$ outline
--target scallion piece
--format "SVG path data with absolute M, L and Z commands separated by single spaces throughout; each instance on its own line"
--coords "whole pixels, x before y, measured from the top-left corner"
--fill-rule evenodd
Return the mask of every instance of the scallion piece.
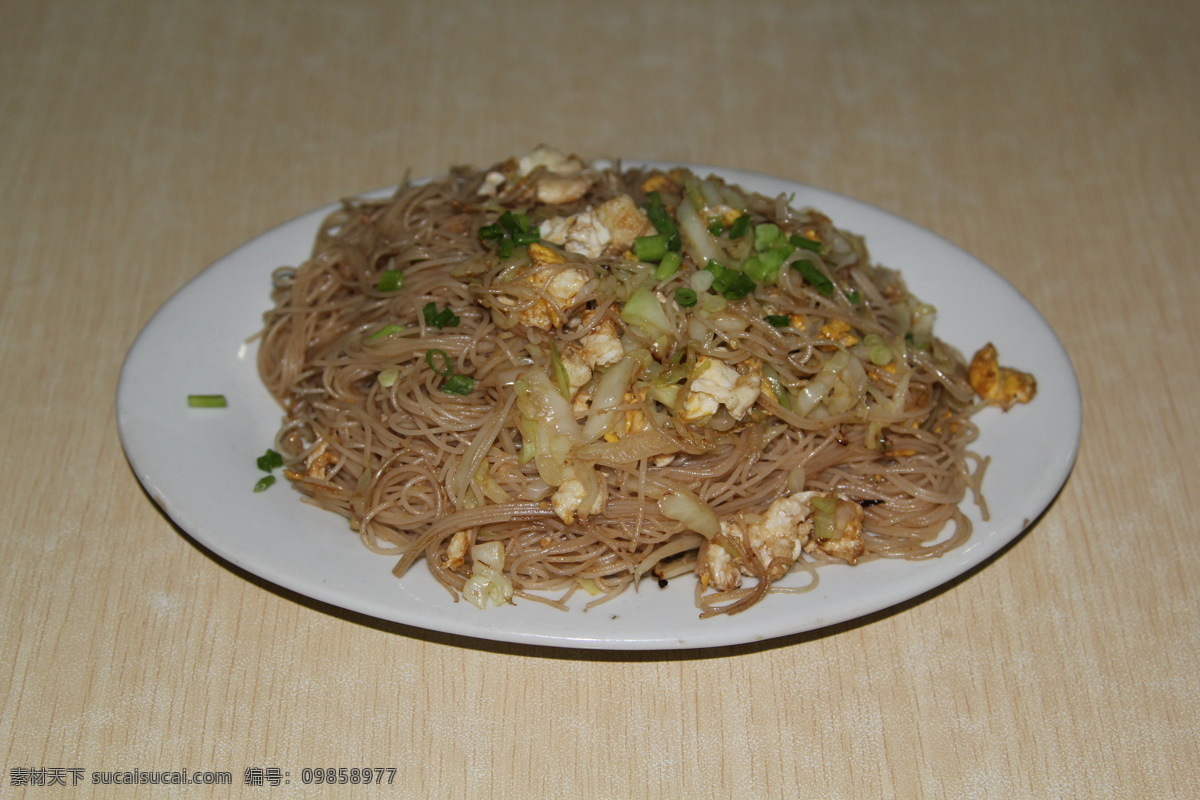
M 224 408 L 228 405 L 226 397 L 222 394 L 189 394 L 187 397 L 188 406 L 194 408 Z
M 257 481 L 254 486 L 253 491 L 256 493 L 263 492 L 272 486 L 276 481 L 275 475 L 266 475 Z
M 807 258 L 802 258 L 792 263 L 792 267 L 798 270 L 807 281 L 823 296 L 827 297 L 833 295 L 833 285 L 831 280 L 826 276 Z
M 788 240 L 797 247 L 813 252 L 820 252 L 822 246 L 820 242 L 794 233 Z
M 430 349 L 425 352 L 425 359 L 430 368 L 437 374 L 445 379 L 441 387 L 442 391 L 448 394 L 463 396 L 471 393 L 476 385 L 474 379 L 456 372 L 449 356 L 443 349 Z
M 367 337 L 365 342 L 373 342 L 400 332 L 404 330 L 403 326 L 395 324 L 389 324 Z
M 674 275 L 679 269 L 682 261 L 682 257 L 680 253 L 676 251 L 667 251 L 663 256 L 659 264 L 654 273 L 654 277 L 656 281 L 662 281 Z
M 404 276 L 402 271 L 394 269 L 390 269 L 381 272 L 376 288 L 382 292 L 390 292 L 398 290 L 403 284 Z
M 258 468 L 263 471 L 268 473 L 275 469 L 283 466 L 283 460 L 281 455 L 277 452 L 271 449 L 267 449 L 263 455 L 258 457 L 256 461 Z
M 499 221 L 504 230 L 511 236 L 515 238 L 519 233 L 525 233 L 529 231 L 529 223 L 528 218 L 524 213 L 515 212 L 510 209 L 505 211 L 501 216 Z
M 633 243 L 632 248 L 634 255 L 641 261 L 655 263 L 660 261 L 668 252 L 669 235 L 660 233 L 636 238 Z
M 774 327 L 785 327 L 789 325 L 791 321 L 790 316 L 786 315 L 767 315 L 762 319 Z
M 425 359 L 429 367 L 438 375 L 444 377 L 449 377 L 456 374 L 449 356 L 444 350 L 438 349 L 428 349 L 425 354 Z M 441 366 L 435 363 L 435 359 L 441 361 Z
M 714 274 L 712 288 L 727 300 L 735 300 L 740 299 L 753 292 L 756 287 L 754 280 L 742 272 L 729 268 L 718 262 L 710 260 L 705 268 Z
M 479 229 L 478 234 L 479 238 L 485 240 L 498 240 L 504 238 L 505 232 L 498 222 L 484 226 Z
M 666 210 L 660 192 L 648 192 L 645 208 L 647 216 L 653 225 L 657 233 L 666 235 L 668 239 L 667 249 L 673 251 L 679 251 L 681 247 L 681 239 L 678 227 L 675 221 Z
M 442 386 L 442 391 L 448 394 L 463 396 L 470 394 L 473 390 L 475 385 L 474 379 L 462 374 L 456 373 L 448 377 Z
M 435 302 L 429 302 L 422 308 L 425 324 L 440 330 L 446 327 L 455 327 L 461 322 L 460 317 L 455 314 L 448 306 L 439 312 Z
M 846 295 L 848 301 L 852 304 L 857 305 L 862 302 L 861 294 L 856 290 L 850 290 Z
M 678 288 L 675 293 L 675 301 L 680 307 L 687 308 L 695 306 L 698 301 L 697 291 L 689 288 Z
M 728 227 L 727 236 L 730 240 L 740 238 L 749 232 L 751 219 L 749 214 L 743 213 Z
M 765 250 L 779 239 L 781 233 L 779 227 L 773 223 L 762 223 L 754 227 L 755 249 L 760 250 Z

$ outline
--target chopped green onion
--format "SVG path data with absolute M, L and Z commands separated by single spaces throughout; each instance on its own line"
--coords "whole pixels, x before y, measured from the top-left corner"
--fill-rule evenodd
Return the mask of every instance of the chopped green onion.
M 757 283 L 767 286 L 772 285 L 777 281 L 779 272 L 788 254 L 781 251 L 772 249 L 749 258 L 742 265 L 744 273 Z
M 820 252 L 822 246 L 820 242 L 797 234 L 793 234 L 788 241 L 797 247 L 813 252 Z
M 425 359 L 430 368 L 437 374 L 446 379 L 441 388 L 445 393 L 463 396 L 471 393 L 476 385 L 474 379 L 456 372 L 448 354 L 442 349 L 430 349 L 425 352 Z M 440 360 L 441 365 L 436 364 L 434 360 Z
M 709 260 L 705 268 L 714 274 L 712 288 L 727 300 L 739 300 L 754 291 L 756 285 L 752 278 L 743 273 L 725 266 L 717 261 Z
M 394 385 L 399 376 L 399 370 L 396 368 L 389 368 L 378 373 L 377 378 L 379 385 L 385 388 L 389 388 Z
M 447 378 L 442 387 L 442 391 L 448 394 L 463 396 L 470 394 L 473 390 L 475 386 L 475 380 L 463 374 L 455 373 Z
M 685 308 L 693 307 L 697 304 L 698 300 L 697 294 L 695 290 L 688 288 L 681 288 L 676 290 L 675 295 L 675 299 L 678 305 Z
M 805 257 L 796 261 L 792 262 L 791 266 L 801 272 L 804 278 L 823 296 L 831 296 L 833 292 L 833 282 L 818 269 L 816 265 Z
M 733 239 L 741 238 L 749 231 L 750 225 L 750 215 L 746 213 L 742 213 L 729 227 L 727 234 L 728 238 Z
M 259 469 L 266 472 L 271 472 L 274 468 L 283 467 L 283 462 L 282 456 L 277 452 L 271 449 L 267 449 L 263 455 L 258 457 L 256 462 Z
M 708 228 L 709 232 L 715 236 L 719 236 L 725 231 L 726 227 L 723 221 L 719 218 L 713 218 L 709 221 Z
M 682 260 L 681 254 L 677 251 L 667 251 L 663 256 L 659 264 L 654 273 L 654 277 L 656 281 L 661 281 L 671 277 L 679 270 Z
M 423 308 L 423 314 L 426 325 L 440 329 L 447 327 L 455 327 L 461 322 L 460 318 L 448 306 L 439 312 L 435 302 L 429 302 Z
M 503 239 L 505 235 L 504 229 L 498 223 L 495 223 L 481 227 L 478 232 L 479 239 L 490 240 L 496 240 Z
M 271 487 L 276 481 L 275 475 L 266 475 L 257 481 L 252 490 L 256 493 L 262 492 Z
M 668 253 L 669 234 L 659 234 L 637 237 L 634 241 L 632 247 L 633 253 L 640 261 L 651 262 L 658 262 Z
M 763 223 L 755 226 L 754 231 L 754 236 L 755 240 L 754 245 L 756 250 L 762 250 L 766 249 L 776 241 L 780 236 L 780 229 L 775 223 Z
M 766 315 L 763 319 L 771 325 L 775 327 L 785 327 L 789 325 L 791 321 L 790 316 L 786 315 Z
M 850 303 L 855 305 L 860 304 L 862 300 L 861 295 L 857 290 L 850 290 L 846 295 L 847 299 Z
M 529 231 L 529 223 L 528 218 L 524 213 L 515 212 L 510 209 L 505 211 L 501 216 L 499 220 L 500 224 L 509 235 L 514 237 L 520 233 L 524 233 Z
M 402 271 L 394 269 L 389 269 L 381 273 L 376 287 L 379 291 L 386 292 L 390 292 L 398 290 L 403 284 L 404 276 Z
M 776 268 L 775 275 L 772 275 L 768 266 L 762 259 L 757 256 L 751 256 L 743 262 L 742 267 L 743 271 L 753 280 L 766 285 L 773 283 L 778 271 Z
M 444 377 L 449 377 L 456 374 L 449 356 L 444 350 L 438 349 L 431 349 L 426 351 L 425 355 L 425 359 L 430 368 L 438 375 Z M 440 359 L 442 365 L 440 369 L 434 362 L 435 359 Z
M 512 235 L 512 241 L 517 245 L 522 246 L 526 246 L 530 244 L 541 242 L 540 230 L 536 229 L 517 233 Z
M 892 360 L 893 354 L 890 348 L 884 344 L 878 344 L 871 347 L 870 354 L 870 359 L 872 363 L 878 366 L 887 366 Z
M 222 394 L 188 394 L 187 399 L 188 407 L 199 408 L 224 408 L 228 405 L 226 397 Z
M 665 234 L 668 238 L 667 250 L 679 251 L 681 247 L 681 240 L 678 227 L 674 220 L 666 210 L 660 193 L 656 191 L 648 193 L 645 208 L 647 216 L 659 234 Z
M 541 241 L 539 229 L 531 224 L 527 215 L 507 209 L 495 223 L 480 227 L 477 234 L 482 241 L 497 241 L 497 255 L 502 259 L 508 259 L 512 255 L 514 246 L 527 246 Z
M 403 331 L 404 327 L 396 324 L 390 324 L 385 326 L 378 331 L 366 338 L 366 342 L 372 342 L 392 335 Z

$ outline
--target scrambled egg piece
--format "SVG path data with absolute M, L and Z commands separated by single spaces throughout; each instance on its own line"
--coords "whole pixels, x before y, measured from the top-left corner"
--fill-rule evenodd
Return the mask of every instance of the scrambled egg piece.
M 539 167 L 545 167 L 548 172 L 556 175 L 565 176 L 575 175 L 583 172 L 586 166 L 581 159 L 573 155 L 566 155 L 555 149 L 544 145 L 540 145 L 528 154 L 519 158 L 517 162 L 518 175 L 523 177 L 530 174 Z
M 818 492 L 800 492 L 772 501 L 764 514 L 720 522 L 722 534 L 729 541 L 748 541 L 754 557 L 763 567 L 771 581 L 782 578 L 801 556 L 812 529 L 810 500 Z M 720 591 L 728 591 L 741 585 L 740 573 L 746 568 L 739 570 L 726 548 L 710 544 L 704 556 L 701 577 L 702 583 Z
M 532 263 L 530 268 L 521 271 L 507 283 L 524 283 L 542 290 L 552 299 L 553 303 L 541 299 L 519 312 L 520 323 L 544 330 L 559 327 L 566 320 L 562 312 L 573 306 L 579 293 L 589 280 L 589 276 L 580 269 L 566 264 L 565 259 L 555 251 L 536 242 L 528 247 Z M 513 301 L 509 298 L 501 298 L 500 302 L 512 305 Z
M 505 184 L 514 181 L 512 188 L 523 199 L 534 197 L 541 203 L 560 204 L 572 202 L 583 197 L 594 183 L 594 177 L 588 173 L 584 162 L 575 155 L 565 155 L 554 149 L 542 145 L 519 159 L 509 159 L 502 167 L 487 174 L 478 192 L 480 196 L 494 197 L 498 195 Z M 540 168 L 544 169 L 534 181 L 524 181 Z
M 629 195 L 619 194 L 598 206 L 595 212 L 599 220 L 609 231 L 613 248 L 623 251 L 630 248 L 637 237 L 653 232 L 653 227 L 645 213 L 640 210 Z
M 446 567 L 453 571 L 459 571 L 465 564 L 465 560 L 470 546 L 469 535 L 466 530 L 461 530 L 453 535 L 448 546 L 446 557 Z
M 537 184 L 536 195 L 539 202 L 546 204 L 565 204 L 581 199 L 591 187 L 593 182 L 588 175 L 578 175 L 570 177 L 551 175 L 542 177 Z
M 599 258 L 607 248 L 612 239 L 609 231 L 599 220 L 591 208 L 569 217 L 553 217 L 542 222 L 538 228 L 542 239 L 562 246 L 569 251 L 581 254 L 589 258 Z
M 573 524 L 577 515 L 585 520 L 590 515 L 603 513 L 607 494 L 607 485 L 600 480 L 599 490 L 590 506 L 585 509 L 581 509 L 587 494 L 587 490 L 576 476 L 573 467 L 568 466 L 566 470 L 567 478 L 557 489 L 551 499 L 551 504 L 557 516 L 566 524 Z
M 704 420 L 716 413 L 722 403 L 736 420 L 741 420 L 756 401 L 760 393 L 762 381 L 762 366 L 756 359 L 747 359 L 743 364 L 744 374 L 717 359 L 701 355 L 693 371 L 689 389 L 679 416 L 685 422 L 696 422 Z
M 571 393 L 573 398 L 577 390 L 589 381 L 595 368 L 613 364 L 621 360 L 625 354 L 617 326 L 611 318 L 606 316 L 576 343 L 570 343 L 564 346 L 561 353 L 561 360 L 567 373 Z M 596 315 L 597 311 L 587 311 L 583 316 L 583 324 L 587 326 Z
M 741 586 L 741 573 L 732 555 L 726 548 L 716 541 L 710 541 L 704 545 L 696 570 L 702 588 L 712 588 L 718 591 L 730 591 Z M 721 524 L 724 533 L 726 523 Z
M 862 539 L 862 525 L 864 514 L 862 506 L 855 501 L 838 498 L 835 515 L 835 536 L 828 539 L 818 539 L 812 536 L 804 545 L 804 551 L 811 553 L 819 551 L 827 555 L 844 560 L 853 565 L 865 551 L 865 544 Z
M 589 365 L 593 367 L 611 365 L 621 360 L 625 354 L 625 350 L 621 342 L 619 329 L 611 317 L 606 316 L 586 334 L 580 338 L 583 356 Z M 583 316 L 583 324 L 589 324 L 598 312 L 590 311 Z
M 539 233 L 544 240 L 562 246 L 567 250 L 593 259 L 598 258 L 607 250 L 623 252 L 631 247 L 635 239 L 653 228 L 649 220 L 628 195 L 621 194 L 597 206 L 567 217 L 557 216 L 543 221 L 539 227 Z
M 323 481 L 327 476 L 327 471 L 330 466 L 337 464 L 339 460 L 336 452 L 329 451 L 327 442 L 322 440 L 306 458 L 304 473 L 284 469 L 284 475 L 291 480 L 301 480 L 305 478 L 314 478 Z
M 1028 403 L 1036 396 L 1037 386 L 1035 377 L 1028 373 L 999 365 L 997 349 L 989 342 L 973 356 L 969 367 L 968 376 L 970 384 L 976 392 L 986 403 L 999 406 L 1006 411 L 1016 403 Z
M 827 339 L 834 342 L 840 346 L 848 348 L 859 342 L 859 338 L 849 332 L 853 329 L 847 322 L 838 319 L 834 319 L 822 326 L 820 330 L 822 336 Z
M 657 191 L 661 192 L 667 190 L 672 189 L 675 185 L 673 180 L 664 174 L 659 173 L 652 176 L 644 181 L 641 188 L 646 193 Z
M 833 538 L 819 540 L 814 538 L 811 500 L 823 493 L 810 491 L 796 493 L 774 500 L 763 514 L 743 516 L 721 522 L 721 535 L 726 542 L 748 542 L 752 556 L 764 569 L 770 582 L 782 578 L 800 558 L 803 552 L 821 552 L 854 564 L 866 549 L 862 539 L 863 508 L 855 501 L 838 498 L 834 526 L 837 533 Z M 753 574 L 747 565 L 739 565 L 730 550 L 715 538 L 703 548 L 696 570 L 703 587 L 723 591 L 735 589 L 741 585 L 743 574 Z
M 566 373 L 570 397 L 573 401 L 579 389 L 590 381 L 593 371 L 591 366 L 583 354 L 583 349 L 579 344 L 569 343 L 562 347 L 560 354 L 560 360 Z
M 810 499 L 817 492 L 800 492 L 772 501 L 760 522 L 749 524 L 748 529 L 752 549 L 772 580 L 781 578 L 801 556 L 805 540 L 812 531 L 812 523 L 808 519 L 811 513 Z

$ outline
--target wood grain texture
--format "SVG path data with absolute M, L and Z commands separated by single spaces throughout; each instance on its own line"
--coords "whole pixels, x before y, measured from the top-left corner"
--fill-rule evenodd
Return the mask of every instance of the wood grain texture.
M 231 770 L 236 785 L 196 797 L 839 798 L 1200 797 L 1199 537 L 1188 507 L 1200 494 L 1197 466 L 1200 271 L 1189 241 L 1200 210 L 1200 18 L 1191 2 L 833 2 L 612 2 L 590 6 L 541 2 L 168 2 L 0 3 L 0 345 L 3 518 L 0 539 L 0 797 L 175 797 L 163 787 L 12 787 L 13 768 Z M 1001 556 L 948 587 L 868 619 L 762 645 L 691 653 L 600 654 L 481 643 L 364 619 L 270 588 L 204 552 L 150 503 L 126 465 L 113 421 L 116 380 L 125 351 L 153 312 L 194 274 L 253 235 L 332 199 L 464 163 L 487 164 L 543 142 L 581 153 L 691 161 L 773 173 L 858 197 L 932 228 L 991 264 L 1034 303 L 1061 336 L 1084 386 L 1084 439 L 1075 472 L 1051 509 Z M 399 778 L 387 792 L 299 786 L 303 766 L 395 766 Z M 244 768 L 289 769 L 287 790 L 242 786 Z

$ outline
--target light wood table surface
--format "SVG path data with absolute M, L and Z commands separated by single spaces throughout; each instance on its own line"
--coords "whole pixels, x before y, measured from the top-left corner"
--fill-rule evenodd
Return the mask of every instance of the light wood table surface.
M 805 798 L 1200 798 L 1200 523 L 1196 522 L 1200 271 L 1192 244 L 1200 214 L 1200 11 L 1194 2 L 1042 1 L 480 3 L 474 2 L 0 1 L 0 483 L 4 505 L 0 523 L 0 797 Z M 969 576 L 896 609 L 806 635 L 718 650 L 610 654 L 479 642 L 361 618 L 273 588 L 214 558 L 170 522 L 139 487 L 117 439 L 113 398 L 123 356 L 152 313 L 193 275 L 254 235 L 336 198 L 466 163 L 486 165 L 543 142 L 583 154 L 696 162 L 764 172 L 852 195 L 928 227 L 992 265 L 1038 308 L 1060 336 L 1077 369 L 1085 404 L 1081 455 L 1057 502 L 1013 546 Z M 93 771 L 229 771 L 229 787 L 93 786 Z M 394 767 L 392 785 L 303 786 L 304 767 Z M 273 768 L 289 774 L 289 786 L 249 785 Z M 67 787 L 14 785 L 63 778 Z

